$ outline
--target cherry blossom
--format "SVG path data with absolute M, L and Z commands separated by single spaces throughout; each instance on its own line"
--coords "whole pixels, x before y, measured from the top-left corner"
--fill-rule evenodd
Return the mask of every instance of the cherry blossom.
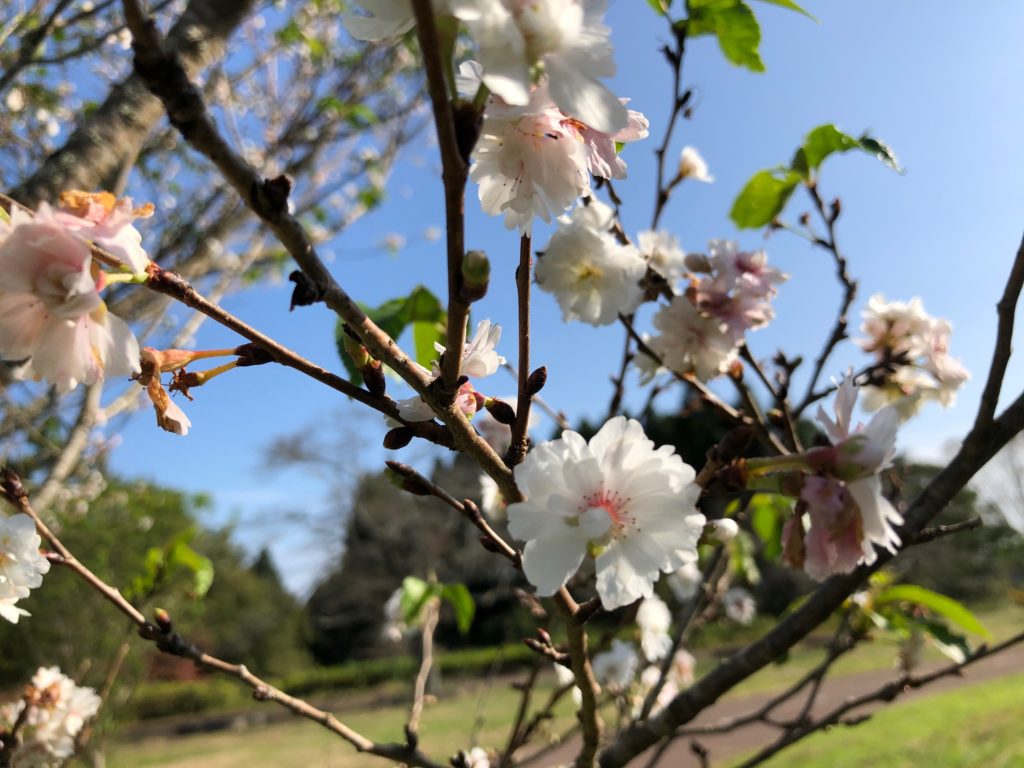
M 889 464 L 895 452 L 896 434 L 901 417 L 894 406 L 888 406 L 877 412 L 866 426 L 852 427 L 852 414 L 858 396 L 852 376 L 848 375 L 839 386 L 833 408 L 834 420 L 819 407 L 818 418 L 832 444 L 829 448 L 811 449 L 806 460 L 819 471 L 804 478 L 799 497 L 807 508 L 809 525 L 805 525 L 801 516 L 793 517 L 784 531 L 785 553 L 787 561 L 806 570 L 811 577 L 821 580 L 832 574 L 848 572 L 861 563 L 872 564 L 876 559 L 875 545 L 895 552 L 900 540 L 894 529 L 904 519 L 883 494 L 878 473 Z
M 682 149 L 679 160 L 677 173 L 676 182 L 688 179 L 709 183 L 714 181 L 713 177 L 709 175 L 707 164 L 703 158 L 696 149 L 690 146 L 687 146 Z
M 672 642 L 668 632 L 671 625 L 671 615 L 667 605 L 656 595 L 653 594 L 642 601 L 636 615 L 636 621 L 641 633 L 641 649 L 646 660 L 652 662 L 662 659 L 670 650 Z
M 542 596 L 553 595 L 574 574 L 587 554 L 596 558 L 597 590 L 604 607 L 610 610 L 650 596 L 660 572 L 670 573 L 696 557 L 696 544 L 703 530 L 704 518 L 694 507 L 700 491 L 693 483 L 694 472 L 668 445 L 656 450 L 637 421 L 618 416 L 607 422 L 588 443 L 577 433 L 566 430 L 559 439 L 536 446 L 515 470 L 515 478 L 527 500 L 508 506 L 509 529 L 513 536 L 526 541 L 523 558 L 524 574 Z
M 454 15 L 464 22 L 478 46 L 484 84 L 507 104 L 524 105 L 530 102 L 531 68 L 538 64 L 548 80 L 552 98 L 562 112 L 602 132 L 613 134 L 625 128 L 628 122 L 626 110 L 619 99 L 597 79 L 615 74 L 609 30 L 602 22 L 606 0 L 451 0 Z
M 668 281 L 670 286 L 674 286 L 683 278 L 687 271 L 686 260 L 686 255 L 680 247 L 676 238 L 668 232 L 661 230 L 656 231 L 646 230 L 638 233 L 637 242 L 641 254 L 647 262 L 648 266 Z
M 756 605 L 753 598 L 747 590 L 741 587 L 732 587 L 726 591 L 722 598 L 722 604 L 726 615 L 730 620 L 743 625 L 749 625 L 753 620 L 756 614 Z
M 38 669 L 22 701 L 0 706 L 0 729 L 13 727 L 27 705 L 29 711 L 25 716 L 20 734 L 21 742 L 14 751 L 12 765 L 58 766 L 74 754 L 76 737 L 86 722 L 98 713 L 101 700 L 92 688 L 79 686 L 56 667 Z
M 30 590 L 42 585 L 42 577 L 50 571 L 50 562 L 40 553 L 41 539 L 37 532 L 35 523 L 28 515 L 18 514 L 8 517 L 0 517 L 0 617 L 17 624 L 20 618 L 30 614 L 15 605 L 18 601 L 29 596 Z
M 702 381 L 706 381 L 727 371 L 738 354 L 737 346 L 725 323 L 716 318 L 701 313 L 687 296 L 675 296 L 668 305 L 662 305 L 651 321 L 660 333 L 653 341 L 666 367 L 680 374 L 692 374 Z
M 56 218 L 67 228 L 116 257 L 134 273 L 143 273 L 150 262 L 148 255 L 141 245 L 142 237 L 132 223 L 135 218 L 148 218 L 154 214 L 154 206 L 150 204 L 134 208 L 131 198 L 117 199 L 110 192 L 88 193 L 77 191 L 61 193 L 61 209 L 55 213 Z
M 861 330 L 865 337 L 856 341 L 859 346 L 892 371 L 865 388 L 863 404 L 866 410 L 875 410 L 895 403 L 904 419 L 916 412 L 926 400 L 936 400 L 946 408 L 954 404 L 957 390 L 969 379 L 969 374 L 959 361 L 949 355 L 949 343 L 952 327 L 948 321 L 932 317 L 926 313 L 920 299 L 915 298 L 908 302 L 886 301 L 882 294 L 871 296 L 862 316 L 864 320 Z
M 497 353 L 495 349 L 500 340 L 501 334 L 501 325 L 492 324 L 490 320 L 483 320 L 478 324 L 477 329 L 472 339 L 465 344 L 460 370 L 464 375 L 476 378 L 482 378 L 493 374 L 506 362 L 505 358 Z M 435 341 L 434 346 L 438 354 L 444 354 L 446 348 Z
M 612 642 L 611 648 L 607 651 L 597 654 L 593 657 L 592 666 L 594 675 L 599 684 L 610 692 L 615 693 L 623 693 L 628 689 L 636 673 L 639 663 L 639 657 L 633 645 L 629 643 L 616 638 Z
M 537 263 L 536 280 L 541 289 L 554 294 L 559 303 L 566 321 L 578 319 L 596 326 L 614 322 L 620 313 L 631 313 L 643 299 L 639 282 L 645 273 L 646 265 L 634 246 L 620 244 L 610 232 L 614 219 L 614 210 L 600 201 L 592 200 L 589 205 L 575 209 L 570 216 L 559 218 L 559 225 Z
M 703 581 L 703 574 L 695 560 L 685 564 L 681 567 L 667 576 L 666 580 L 677 600 L 684 602 L 695 597 Z
M 88 245 L 65 227 L 45 202 L 34 216 L 16 208 L 12 211 L 10 226 L 0 227 L 0 353 L 7 360 L 29 360 L 18 373 L 25 377 L 50 380 L 62 391 L 74 389 L 78 383 L 91 384 L 110 376 L 126 376 L 139 370 L 139 348 L 133 333 L 124 322 L 106 310 L 93 277 L 93 266 Z

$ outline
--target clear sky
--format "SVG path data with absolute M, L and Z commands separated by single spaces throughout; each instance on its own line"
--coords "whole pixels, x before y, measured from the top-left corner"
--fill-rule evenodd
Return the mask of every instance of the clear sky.
M 843 198 L 838 237 L 860 286 L 856 313 L 876 291 L 896 300 L 922 296 L 927 312 L 953 322 L 952 352 L 974 375 L 951 410 L 930 404 L 900 432 L 900 448 L 921 458 L 938 458 L 972 421 L 994 338 L 995 307 L 1022 231 L 1024 163 L 1024 52 L 1018 35 L 1024 26 L 1024 2 L 996 0 L 981 3 L 808 0 L 804 5 L 820 22 L 754 1 L 763 32 L 761 51 L 768 72 L 759 75 L 728 65 L 711 38 L 690 42 L 685 65 L 685 82 L 696 89 L 694 116 L 677 131 L 672 157 L 687 143 L 701 150 L 716 183 L 682 185 L 662 220 L 688 250 L 701 251 L 710 238 L 736 238 L 745 249 L 766 248 L 771 262 L 793 276 L 780 290 L 775 323 L 747 337 L 756 356 L 769 359 L 779 347 L 813 358 L 829 332 L 840 297 L 827 254 L 786 233 L 737 232 L 726 215 L 736 194 L 754 171 L 787 161 L 807 130 L 828 121 L 857 136 L 866 129 L 891 144 L 907 171 L 899 176 L 864 154 L 827 160 L 822 176 L 822 194 Z M 239 537 L 248 546 L 270 545 L 291 587 L 305 591 L 322 568 L 329 546 L 290 523 L 265 524 L 288 511 L 322 509 L 324 486 L 309 477 L 263 466 L 259 450 L 276 434 L 303 429 L 358 431 L 351 444 L 351 464 L 374 470 L 383 464 L 383 424 L 327 389 L 288 370 L 266 366 L 233 373 L 196 392 L 196 402 L 185 404 L 194 428 L 186 439 L 160 432 L 147 411 L 130 421 L 112 461 L 116 471 L 214 495 L 217 509 L 210 522 L 261 520 L 262 524 Z M 388 202 L 324 249 L 342 286 L 369 305 L 404 294 L 421 282 L 443 297 L 443 244 L 425 239 L 422 232 L 443 222 L 437 155 L 427 139 L 409 150 L 388 186 Z M 656 49 L 667 37 L 663 22 L 640 0 L 611 0 L 606 22 L 612 27 L 618 71 L 610 87 L 650 118 L 652 136 L 625 149 L 630 178 L 619 184 L 625 229 L 632 234 L 649 226 L 654 195 L 654 148 L 661 139 L 670 99 L 669 69 Z M 552 296 L 536 293 L 533 362 L 549 366 L 546 399 L 573 419 L 604 414 L 611 391 L 609 377 L 621 355 L 623 329 L 564 324 Z M 289 286 L 263 286 L 230 298 L 228 308 L 326 367 L 341 368 L 333 346 L 334 319 L 322 305 L 287 313 Z M 514 272 L 519 237 L 481 214 L 471 186 L 467 245 L 488 251 L 494 266 L 490 294 L 474 308 L 474 319 L 490 318 L 508 329 L 502 351 L 514 362 Z M 237 344 L 234 336 L 207 323 L 196 341 L 201 348 Z M 825 370 L 829 376 L 865 361 L 849 344 Z M 392 232 L 405 236 L 410 244 L 394 256 L 373 249 Z M 513 393 L 513 381 L 500 373 L 480 387 L 494 396 Z M 1005 389 L 1014 396 L 1024 384 L 1024 366 L 1012 360 Z M 783 217 L 793 222 L 807 206 L 799 191 Z M 534 245 L 543 247 L 551 228 L 538 226 Z M 642 402 L 634 377 L 628 404 Z M 417 448 L 412 454 L 423 463 L 432 454 Z M 665 394 L 664 405 L 671 406 L 678 394 Z

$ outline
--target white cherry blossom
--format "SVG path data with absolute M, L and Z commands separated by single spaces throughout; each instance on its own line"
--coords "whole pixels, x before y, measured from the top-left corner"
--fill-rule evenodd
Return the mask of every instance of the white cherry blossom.
M 677 238 L 664 230 L 653 231 L 647 230 L 638 233 L 637 240 L 640 253 L 647 262 L 648 266 L 668 281 L 670 286 L 674 286 L 684 277 L 687 272 L 685 252 L 680 248 Z
M 696 149 L 690 146 L 685 146 L 681 152 L 678 165 L 677 176 L 677 180 L 691 179 L 707 183 L 715 181 L 709 173 L 707 164 L 703 158 Z
M 722 598 L 722 605 L 726 615 L 730 620 L 743 625 L 749 625 L 756 616 L 756 605 L 752 596 L 747 590 L 741 587 L 732 587 L 726 591 Z
M 477 329 L 472 339 L 465 344 L 460 371 L 467 376 L 475 378 L 481 378 L 494 374 L 507 360 L 495 351 L 501 336 L 501 326 L 497 324 L 492 324 L 490 320 L 483 320 L 478 324 Z M 446 348 L 435 341 L 434 346 L 438 354 L 444 354 Z
M 29 596 L 30 590 L 42 585 L 42 577 L 50 571 L 50 563 L 40 552 L 41 540 L 33 520 L 26 514 L 17 514 L 9 517 L 0 516 L 0 617 L 17 624 L 20 617 L 29 615 L 27 611 L 15 605 L 18 601 Z
M 695 559 L 685 564 L 681 567 L 667 576 L 666 580 L 677 600 L 684 602 L 695 597 L 703 581 L 703 575 Z
M 565 431 L 560 439 L 537 445 L 515 469 L 515 478 L 527 499 L 508 507 L 509 529 L 513 536 L 526 541 L 523 559 L 524 574 L 542 596 L 553 595 L 574 574 L 588 553 L 596 558 L 597 590 L 604 607 L 610 610 L 650 596 L 660 572 L 669 573 L 696 559 L 696 545 L 703 529 L 704 517 L 694 509 L 700 490 L 693 484 L 694 472 L 668 445 L 656 450 L 638 422 L 617 417 L 607 422 L 588 443 L 576 432 Z
M 668 607 L 655 593 L 642 601 L 636 615 L 636 622 L 640 630 L 641 636 L 640 644 L 645 659 L 649 662 L 657 661 L 663 658 L 671 648 L 672 640 L 668 633 L 671 623 L 671 614 Z
M 614 322 L 620 313 L 631 313 L 643 299 L 639 282 L 647 270 L 644 261 L 634 246 L 620 244 L 610 232 L 614 217 L 612 209 L 600 201 L 592 200 L 589 205 L 575 209 L 570 216 L 559 218 L 559 226 L 536 264 L 536 280 L 541 289 L 554 294 L 559 303 L 566 321 L 578 319 L 593 325 L 604 325 Z
M 612 642 L 611 648 L 607 651 L 595 655 L 592 662 L 593 671 L 595 678 L 602 687 L 613 693 L 621 693 L 627 691 L 635 676 L 640 661 L 634 645 L 616 638 Z

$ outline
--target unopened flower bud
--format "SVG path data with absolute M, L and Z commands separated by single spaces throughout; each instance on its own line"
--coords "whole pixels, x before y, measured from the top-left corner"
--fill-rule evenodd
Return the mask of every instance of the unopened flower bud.
M 514 424 L 516 417 L 516 412 L 510 404 L 502 400 L 494 398 L 488 398 L 485 402 L 485 407 L 494 419 L 500 423 L 510 426 Z
M 370 358 L 368 364 L 360 369 L 366 387 L 369 392 L 374 395 L 380 397 L 384 395 L 386 390 L 386 381 L 381 362 L 375 359 Z
M 367 366 L 371 358 L 366 348 L 358 339 L 346 332 L 340 335 L 344 349 L 352 361 L 355 367 L 360 370 Z
M 165 609 L 157 608 L 154 613 L 155 622 L 160 631 L 166 634 L 172 632 L 172 621 L 169 613 Z
M 684 262 L 685 268 L 691 272 L 698 273 L 711 273 L 711 265 L 706 255 L 697 253 L 688 253 L 685 257 Z
M 464 255 L 461 267 L 462 282 L 460 290 L 460 298 L 468 303 L 481 299 L 487 292 L 490 274 L 490 264 L 487 256 L 483 251 L 471 250 Z
M 413 430 L 408 427 L 403 426 L 392 429 L 385 434 L 383 442 L 383 446 L 390 450 L 397 450 L 405 447 L 410 443 L 414 435 Z
M 532 397 L 539 393 L 547 383 L 547 371 L 546 366 L 541 366 L 532 372 L 528 378 L 526 388 L 527 394 Z

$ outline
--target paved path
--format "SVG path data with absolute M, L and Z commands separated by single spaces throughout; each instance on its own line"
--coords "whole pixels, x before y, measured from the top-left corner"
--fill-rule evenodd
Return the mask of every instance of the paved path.
M 1001 653 L 974 663 L 960 676 L 948 676 L 900 696 L 896 702 L 908 701 L 962 686 L 1024 672 L 1024 646 L 1018 645 Z M 731 759 L 771 743 L 778 736 L 779 730 L 762 723 L 755 723 L 728 733 L 699 736 L 699 742 L 708 749 L 711 766 L 726 766 Z M 849 699 L 874 690 L 895 678 L 892 670 L 879 670 L 833 678 L 824 682 L 813 711 L 819 716 Z M 773 692 L 726 699 L 705 711 L 693 722 L 692 726 L 710 726 L 756 710 L 772 697 Z M 678 739 L 658 763 L 658 768 L 697 768 L 701 762 L 691 753 L 688 739 Z M 571 763 L 577 749 L 574 742 L 528 763 L 529 768 L 550 768 Z M 795 703 L 780 706 L 774 713 L 783 719 L 798 714 L 802 699 L 798 697 Z M 629 768 L 646 768 L 652 751 L 631 762 Z M 945 665 L 937 663 L 923 666 L 917 673 L 927 672 Z M 870 712 L 879 707 L 876 703 L 857 711 L 861 713 Z

